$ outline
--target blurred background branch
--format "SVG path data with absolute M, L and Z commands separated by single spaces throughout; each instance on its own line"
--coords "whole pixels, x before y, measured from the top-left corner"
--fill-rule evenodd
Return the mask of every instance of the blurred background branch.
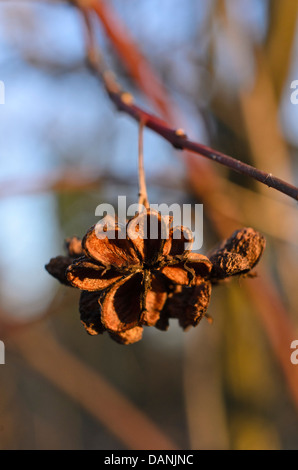
M 138 410 L 132 402 L 126 398 L 97 372 L 92 370 L 87 364 L 77 358 L 62 345 L 58 343 L 56 339 L 47 328 L 38 326 L 31 328 L 12 338 L 11 343 L 32 368 L 64 392 L 93 416 L 122 443 L 128 448 L 132 449 L 159 450 L 166 449 L 173 450 L 177 448 L 142 411 Z

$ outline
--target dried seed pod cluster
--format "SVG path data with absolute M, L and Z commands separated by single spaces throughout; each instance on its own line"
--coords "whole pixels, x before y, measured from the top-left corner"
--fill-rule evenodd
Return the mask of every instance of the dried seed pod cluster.
M 228 277 L 247 273 L 257 264 L 265 247 L 265 238 L 250 227 L 237 231 L 207 257 L 191 251 L 192 235 L 186 227 L 172 227 L 171 222 L 153 210 L 147 209 L 130 220 L 125 227 L 115 222 L 113 226 L 106 226 L 104 231 L 99 234 L 94 226 L 87 233 L 82 241 L 75 237 L 66 241 L 69 256 L 59 256 L 50 260 L 46 267 L 47 271 L 61 282 L 81 290 L 80 307 L 81 321 L 89 334 L 96 335 L 107 331 L 114 340 L 122 344 L 130 344 L 141 340 L 144 326 L 153 326 L 165 331 L 168 327 L 170 318 L 178 319 L 179 325 L 184 329 L 197 325 L 205 315 L 210 301 L 212 285 Z M 151 226 L 157 227 L 158 237 L 151 238 L 144 232 L 150 233 Z M 109 232 L 113 229 L 113 238 Z

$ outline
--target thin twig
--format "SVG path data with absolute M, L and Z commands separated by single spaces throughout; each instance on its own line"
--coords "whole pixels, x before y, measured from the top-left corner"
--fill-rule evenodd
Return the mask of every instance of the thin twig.
M 186 135 L 179 132 L 179 130 L 172 129 L 164 122 L 154 116 L 149 114 L 139 107 L 124 101 L 121 95 L 112 92 L 108 92 L 110 97 L 119 110 L 123 111 L 138 121 L 146 118 L 146 126 L 161 136 L 170 143 L 177 149 L 181 149 L 188 150 L 194 153 L 198 154 L 223 165 L 237 172 L 250 177 L 260 182 L 265 185 L 285 194 L 298 201 L 298 188 L 272 175 L 240 161 L 211 148 L 197 142 L 188 139 Z
M 86 42 L 88 61 L 91 68 L 96 75 L 100 77 L 104 84 L 107 92 L 110 98 L 119 110 L 124 112 L 139 122 L 145 121 L 145 126 L 149 128 L 169 142 L 177 149 L 186 150 L 205 157 L 231 169 L 238 173 L 248 176 L 267 186 L 272 188 L 298 201 L 298 188 L 274 176 L 270 173 L 265 172 L 234 158 L 195 141 L 190 140 L 184 132 L 180 129 L 173 129 L 163 120 L 147 112 L 140 107 L 135 105 L 132 97 L 129 93 L 123 92 L 112 74 L 105 67 L 97 46 L 90 23 L 90 18 L 86 21 L 87 16 L 84 14 L 86 29 L 88 38 Z
M 148 209 L 149 207 L 146 184 L 144 167 L 143 148 L 143 130 L 145 125 L 146 125 L 145 121 L 140 121 L 138 139 L 138 159 L 139 181 L 139 199 L 138 203 Z

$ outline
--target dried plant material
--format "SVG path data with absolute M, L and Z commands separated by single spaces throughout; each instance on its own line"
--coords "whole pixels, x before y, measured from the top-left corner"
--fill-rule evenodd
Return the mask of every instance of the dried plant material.
M 83 255 L 82 244 L 82 240 L 79 238 L 75 236 L 74 237 L 66 239 L 65 243 L 69 256 L 75 258 L 79 257 Z
M 98 301 L 98 293 L 88 292 L 82 292 L 80 298 L 79 308 L 81 321 L 85 328 L 88 333 L 93 336 L 95 335 L 102 334 L 105 330 L 102 324 L 101 320 L 100 309 Z
M 100 291 L 109 287 L 122 277 L 119 273 L 112 269 L 107 270 L 106 268 L 88 260 L 87 258 L 83 257 L 78 260 L 79 261 L 74 261 L 69 268 L 67 274 L 67 278 L 69 283 L 73 286 L 78 288 L 82 290 L 90 291 Z
M 211 292 L 211 281 L 203 281 L 199 284 L 192 287 L 178 286 L 175 291 L 169 294 L 168 298 L 159 323 L 157 326 L 160 329 L 167 329 L 169 324 L 169 318 L 177 318 L 180 326 L 185 330 L 192 326 L 195 327 L 206 314 L 210 302 Z
M 153 326 L 164 331 L 169 327 L 169 319 L 176 319 L 184 330 L 196 326 L 206 314 L 210 301 L 212 285 L 228 277 L 247 273 L 257 264 L 265 247 L 265 238 L 250 227 L 235 232 L 207 257 L 190 251 L 193 241 L 191 231 L 184 227 L 172 227 L 172 219 L 163 217 L 156 211 L 148 209 L 133 217 L 123 228 L 116 222 L 106 224 L 100 232 L 97 225 L 89 229 L 82 242 L 75 237 L 67 241 L 68 256 L 58 256 L 50 261 L 45 269 L 61 282 L 82 290 L 79 307 L 81 320 L 87 332 L 91 335 L 97 335 L 107 331 L 112 339 L 121 344 L 131 344 L 141 340 L 144 326 Z
M 98 293 L 84 291 L 81 293 L 79 306 L 81 321 L 87 332 L 89 334 L 93 336 L 104 333 L 106 330 L 103 324 L 102 325 L 101 314 L 100 297 Z M 131 344 L 138 341 L 142 338 L 143 328 L 138 326 L 127 331 L 115 333 L 109 332 L 112 339 L 121 344 Z
M 175 284 L 192 285 L 195 281 L 195 272 L 210 273 L 212 266 L 209 260 L 201 254 L 188 262 L 189 251 L 181 251 L 181 240 L 172 238 L 176 229 L 169 228 L 159 213 L 151 210 L 146 210 L 129 221 L 126 227 L 127 238 L 121 238 L 122 228 L 115 222 L 115 239 L 109 239 L 106 232 L 102 232 L 102 236 L 98 238 L 95 227 L 89 230 L 83 240 L 82 244 L 84 255 L 67 268 L 67 279 L 73 286 L 86 291 L 106 292 L 100 299 L 101 313 L 101 321 L 107 331 L 114 333 L 124 332 L 138 326 L 154 326 L 158 319 L 165 303 L 170 285 Z M 169 235 L 167 240 L 164 238 L 168 229 Z M 150 238 L 152 232 L 158 235 Z
M 63 284 L 69 286 L 70 284 L 69 280 L 67 279 L 66 270 L 71 264 L 75 259 L 83 254 L 82 247 L 82 241 L 77 237 L 74 237 L 66 239 L 65 244 L 68 254 L 68 256 L 59 256 L 52 258 L 49 262 L 45 267 L 49 273 Z
M 251 228 L 244 228 L 241 230 L 235 231 L 230 238 L 226 240 L 216 249 L 209 254 L 209 258 L 213 265 L 211 277 L 215 282 L 219 280 L 227 277 L 246 273 L 253 269 L 258 262 L 265 248 L 266 242 L 264 237 L 258 232 Z
M 71 257 L 63 256 L 58 256 L 56 257 L 51 259 L 47 265 L 45 267 L 47 271 L 61 283 L 65 285 L 70 285 L 68 279 L 67 280 L 66 270 L 73 260 Z
M 130 242 L 126 237 L 122 238 L 123 228 L 115 222 L 114 227 L 108 227 L 108 230 L 100 231 L 96 229 L 96 226 L 90 228 L 83 240 L 83 250 L 86 257 L 94 260 L 94 261 L 107 268 L 107 267 L 115 265 L 119 268 L 128 268 L 132 265 L 138 265 L 139 261 L 138 256 Z
M 140 341 L 142 338 L 143 332 L 143 328 L 138 326 L 124 332 L 115 333 L 109 332 L 110 337 L 120 344 L 128 345 Z

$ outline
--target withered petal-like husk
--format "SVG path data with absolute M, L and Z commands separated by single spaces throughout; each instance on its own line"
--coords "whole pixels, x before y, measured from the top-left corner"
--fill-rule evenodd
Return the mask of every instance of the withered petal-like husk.
M 209 276 L 209 274 L 212 268 L 212 265 L 208 258 L 203 255 L 195 253 L 189 253 L 183 261 L 177 264 L 166 266 L 161 269 L 162 274 L 166 276 L 169 281 L 175 284 L 187 286 L 201 283 L 203 278 L 204 279 Z
M 194 254 L 193 252 L 188 254 L 186 261 L 186 266 L 192 270 L 193 270 L 195 278 L 194 284 L 200 284 L 202 280 L 208 278 L 210 273 L 212 269 L 212 264 L 210 260 L 205 256 L 201 254 L 195 253 Z
M 147 210 L 135 215 L 127 224 L 127 234 L 132 243 L 142 259 L 145 263 L 152 264 L 162 256 L 165 242 L 169 237 L 169 225 L 165 218 L 160 215 L 157 211 L 150 209 Z
M 172 283 L 180 285 L 189 285 L 191 278 L 191 273 L 187 270 L 186 270 L 184 266 L 184 262 L 171 266 L 165 266 L 165 267 L 161 269 L 161 273 Z
M 106 329 L 113 332 L 123 332 L 132 328 L 138 326 L 141 310 L 142 289 L 143 273 L 138 273 L 129 275 L 112 286 L 105 295 L 102 301 L 102 322 Z
M 74 237 L 68 238 L 65 241 L 65 243 L 69 256 L 73 258 L 77 258 L 83 256 L 82 240 L 79 238 L 75 236 Z
M 221 252 L 215 259 L 214 257 L 214 262 L 211 277 L 215 281 L 223 279 L 232 276 L 243 274 L 248 272 L 251 268 L 250 264 L 248 259 L 236 253 L 226 252 Z
M 50 259 L 49 263 L 45 265 L 45 268 L 48 272 L 50 274 L 54 277 L 61 283 L 68 286 L 71 286 L 67 278 L 66 270 L 69 267 L 73 260 L 71 257 L 65 256 L 58 256 L 51 259 Z
M 165 307 L 165 311 L 163 314 L 163 321 L 160 326 L 166 325 L 166 318 L 177 318 L 181 327 L 185 329 L 191 326 L 196 326 L 205 315 L 210 302 L 211 292 L 211 282 L 207 281 L 192 287 L 181 287 L 179 286 L 177 290 L 169 296 L 168 300 Z
M 167 293 L 164 285 L 161 280 L 157 279 L 154 275 L 151 275 L 151 284 L 149 289 L 146 289 L 144 297 L 144 309 L 141 314 L 140 323 L 149 326 L 154 326 L 157 322 L 159 320 L 160 314 L 163 308 L 167 298 Z
M 86 258 L 80 258 L 79 260 L 71 264 L 67 269 L 67 279 L 71 285 L 85 291 L 101 291 L 109 287 L 116 282 L 124 276 L 112 269 L 108 270 L 104 267 L 94 263 L 90 260 Z
M 106 232 L 97 232 L 96 225 L 89 229 L 82 242 L 83 249 L 87 256 L 93 259 L 107 267 L 112 266 L 121 269 L 128 268 L 133 265 L 138 265 L 140 261 L 136 252 L 130 241 L 126 238 L 119 238 L 123 235 L 123 230 L 117 223 L 114 228 Z
M 213 280 L 218 280 L 223 279 L 229 276 L 237 275 L 246 273 L 255 267 L 259 260 L 265 248 L 266 242 L 264 237 L 258 232 L 251 228 L 244 228 L 234 232 L 231 237 L 224 241 L 219 247 L 215 249 L 209 254 L 209 258 L 213 265 L 211 276 Z
M 186 227 L 182 226 L 176 226 L 170 230 L 170 234 L 169 238 L 166 242 L 163 250 L 165 255 L 176 256 L 180 256 L 188 253 L 192 249 L 193 243 L 193 235 L 190 229 Z
M 81 293 L 79 307 L 81 321 L 83 324 L 87 332 L 91 335 L 96 335 L 101 334 L 106 330 L 102 324 L 101 319 L 101 308 L 99 304 L 99 294 L 92 292 L 83 292 Z
M 141 340 L 142 338 L 143 332 L 143 328 L 138 326 L 135 327 L 124 332 L 119 332 L 117 333 L 113 332 L 109 332 L 110 337 L 115 341 L 121 344 L 126 345 L 132 344 Z

